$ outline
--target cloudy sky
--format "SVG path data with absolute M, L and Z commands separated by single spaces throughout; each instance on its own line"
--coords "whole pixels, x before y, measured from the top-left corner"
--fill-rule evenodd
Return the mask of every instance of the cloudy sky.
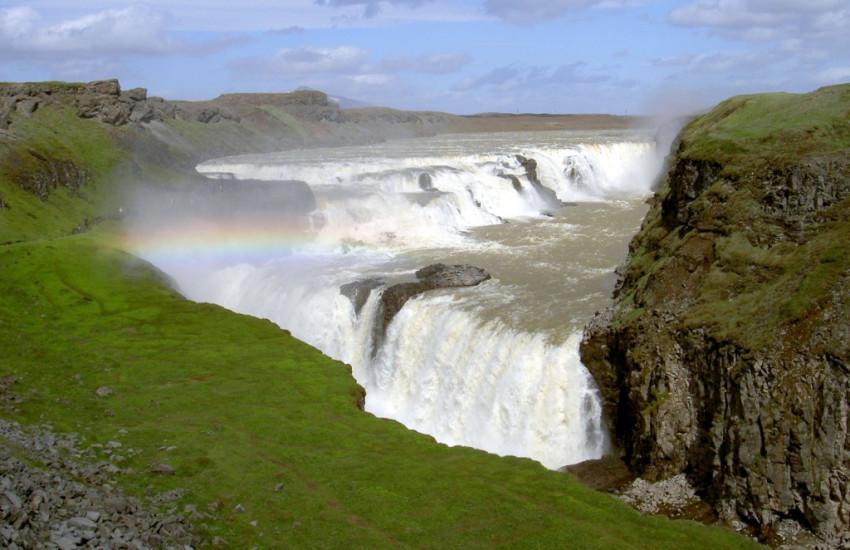
M 709 106 L 733 94 L 781 90 L 799 93 L 850 79 L 850 0 L 238 0 L 153 0 L 137 3 L 101 0 L 0 2 L 0 81 L 89 80 L 118 77 L 124 89 L 140 86 L 169 99 L 208 99 L 227 92 L 289 91 L 305 86 L 379 105 L 403 109 L 438 110 L 462 114 L 491 111 L 523 112 L 640 114 L 690 110 Z

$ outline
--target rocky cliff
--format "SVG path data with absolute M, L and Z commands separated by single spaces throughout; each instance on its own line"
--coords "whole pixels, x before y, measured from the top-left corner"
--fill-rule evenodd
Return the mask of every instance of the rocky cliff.
M 850 247 L 850 85 L 825 88 L 806 95 L 774 94 L 732 98 L 689 124 L 680 134 L 646 220 L 630 246 L 630 257 L 620 274 L 613 309 L 598 315 L 586 331 L 581 348 L 582 359 L 600 384 L 610 425 L 633 472 L 652 481 L 683 474 L 723 519 L 744 521 L 766 542 L 781 525 L 796 521 L 834 548 L 850 544 Z

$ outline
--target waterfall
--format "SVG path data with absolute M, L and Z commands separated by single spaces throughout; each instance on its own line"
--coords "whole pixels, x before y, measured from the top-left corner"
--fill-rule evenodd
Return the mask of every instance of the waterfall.
M 229 219 L 226 229 L 208 230 L 223 223 L 221 213 L 190 224 L 207 230 L 187 232 L 185 212 L 170 221 L 157 216 L 156 229 L 139 219 L 135 243 L 138 253 L 166 271 L 189 299 L 217 303 L 239 312 L 267 318 L 331 356 L 351 364 L 355 378 L 366 388 L 366 411 L 397 420 L 446 444 L 471 446 L 499 454 L 532 457 L 551 469 L 603 455 L 608 444 L 595 385 L 577 355 L 585 308 L 609 299 L 593 288 L 564 306 L 563 320 L 546 305 L 565 291 L 569 281 L 609 275 L 620 259 L 602 259 L 602 267 L 589 266 L 579 278 L 548 247 L 560 245 L 556 235 L 573 231 L 569 203 L 597 204 L 614 212 L 627 211 L 648 192 L 657 161 L 651 140 L 570 136 L 558 143 L 501 143 L 494 137 L 456 146 L 448 136 L 437 140 L 405 140 L 377 148 L 356 147 L 217 159 L 197 167 L 212 178 L 210 185 L 267 196 L 267 186 L 308 186 L 313 196 L 295 224 L 293 214 L 258 200 L 240 202 L 264 207 Z M 494 272 L 494 279 L 474 288 L 434 290 L 410 299 L 376 340 L 381 290 L 396 282 L 411 280 L 416 269 L 444 257 L 459 258 Z M 360 309 L 341 288 L 365 279 L 373 282 Z M 611 232 L 609 214 L 594 214 L 594 207 L 587 209 L 598 228 L 588 233 L 603 240 Z M 257 233 L 280 246 L 248 257 L 233 251 L 254 247 Z M 173 243 L 188 235 L 193 254 L 175 253 Z M 637 227 L 617 233 L 619 239 Z

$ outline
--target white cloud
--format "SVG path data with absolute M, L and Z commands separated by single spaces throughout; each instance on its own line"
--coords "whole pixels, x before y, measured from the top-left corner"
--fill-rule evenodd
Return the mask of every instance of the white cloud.
M 612 11 L 620 10 L 630 7 L 646 3 L 646 0 L 527 0 L 523 1 L 509 0 L 484 0 L 482 6 L 485 13 L 496 18 L 504 23 L 520 26 L 529 27 L 579 12 L 591 8 L 595 8 Z
M 669 57 L 648 60 L 650 64 L 657 67 L 680 67 L 697 74 L 716 73 L 747 73 L 754 74 L 762 68 L 778 60 L 776 56 L 762 51 L 755 51 L 742 50 L 738 51 L 722 51 L 705 54 L 685 54 Z
M 291 75 L 317 73 L 354 74 L 362 71 L 363 64 L 370 54 L 369 50 L 351 46 L 342 46 L 334 48 L 319 48 L 308 46 L 295 49 L 287 49 L 281 50 L 272 56 L 265 64 L 266 69 L 279 74 L 286 74 Z
M 826 82 L 843 82 L 850 81 L 850 66 L 844 66 L 840 67 L 829 67 L 819 72 L 818 78 Z
M 70 56 L 89 56 L 107 53 L 113 55 L 127 54 L 160 55 L 188 49 L 187 45 L 180 43 L 166 31 L 167 15 L 142 5 L 136 5 L 122 9 L 104 11 L 50 25 L 43 24 L 40 14 L 32 8 L 26 7 L 0 9 L 0 43 L 5 53 L 41 54 L 56 54 L 66 58 Z
M 675 25 L 691 27 L 707 27 L 732 38 L 755 42 L 773 41 L 793 37 L 811 40 L 848 40 L 847 28 L 850 21 L 850 5 L 844 0 L 699 0 L 671 10 L 667 20 Z
M 530 26 L 560 17 L 573 11 L 586 8 L 598 2 L 598 0 L 528 0 L 524 2 L 518 2 L 514 0 L 485 0 L 483 4 L 485 12 L 497 18 L 503 22 L 523 26 Z
M 498 90 L 521 89 L 540 89 L 551 88 L 564 89 L 591 86 L 599 86 L 609 83 L 624 85 L 623 82 L 616 83 L 614 78 L 604 70 L 589 71 L 586 62 L 575 62 L 553 68 L 549 67 L 522 67 L 515 65 L 511 65 L 495 68 L 477 77 L 464 79 L 455 86 L 454 90 L 476 90 L 487 89 Z
M 363 13 L 364 17 L 369 18 L 375 17 L 380 11 L 383 5 L 403 6 L 411 8 L 416 8 L 423 4 L 433 0 L 315 0 L 315 4 L 320 6 L 341 7 L 352 6 L 363 7 Z
M 694 56 L 687 67 L 693 74 L 704 73 L 722 74 L 730 86 L 737 86 L 740 91 L 789 88 L 796 89 L 807 88 L 835 82 L 841 79 L 841 71 L 828 71 L 825 67 L 843 67 L 850 63 L 850 4 L 847 0 L 696 0 L 671 10 L 668 15 L 668 22 L 678 26 L 706 29 L 709 34 L 744 43 L 749 51 L 719 52 Z M 654 66 L 663 66 L 662 60 L 652 60 Z

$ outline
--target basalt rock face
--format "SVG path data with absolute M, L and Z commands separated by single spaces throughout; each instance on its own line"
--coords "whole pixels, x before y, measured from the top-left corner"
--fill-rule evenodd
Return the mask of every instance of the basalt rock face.
M 17 175 L 16 182 L 21 188 L 42 200 L 46 200 L 52 191 L 57 188 L 65 188 L 77 196 L 83 187 L 88 183 L 89 177 L 87 171 L 77 165 L 73 161 L 65 160 L 48 159 L 35 152 L 30 152 L 37 160 L 37 168 Z
M 51 82 L 29 83 L 11 83 L 0 86 L 0 128 L 5 128 L 10 124 L 12 114 L 30 115 L 41 108 L 49 106 L 66 106 L 75 108 L 79 117 L 86 119 L 93 119 L 112 125 L 118 126 L 133 122 L 147 122 L 167 116 L 168 108 L 163 100 L 148 102 L 146 89 L 136 88 L 122 92 L 118 80 L 112 79 L 87 83 L 61 83 Z
M 440 263 L 427 266 L 415 272 L 415 281 L 401 282 L 387 286 L 387 281 L 382 278 L 366 278 L 341 285 L 339 292 L 351 301 L 355 314 L 359 316 L 373 292 L 380 292 L 379 303 L 372 330 L 372 354 L 374 358 L 382 344 L 389 324 L 409 299 L 428 291 L 443 288 L 476 286 L 492 277 L 485 269 L 465 264 L 449 265 Z
M 721 517 L 746 521 L 766 541 L 782 520 L 794 520 L 819 536 L 827 548 L 850 545 L 850 221 L 850 157 L 847 109 L 850 87 L 837 87 L 801 96 L 750 96 L 726 102 L 684 129 L 641 231 L 631 243 L 629 260 L 620 273 L 613 309 L 598 315 L 586 330 L 581 347 L 582 359 L 601 387 L 607 417 L 631 471 L 649 480 L 660 480 L 683 474 Z M 809 109 L 807 125 L 786 132 L 782 117 L 796 109 Z M 729 137 L 745 126 L 749 135 L 732 142 Z

